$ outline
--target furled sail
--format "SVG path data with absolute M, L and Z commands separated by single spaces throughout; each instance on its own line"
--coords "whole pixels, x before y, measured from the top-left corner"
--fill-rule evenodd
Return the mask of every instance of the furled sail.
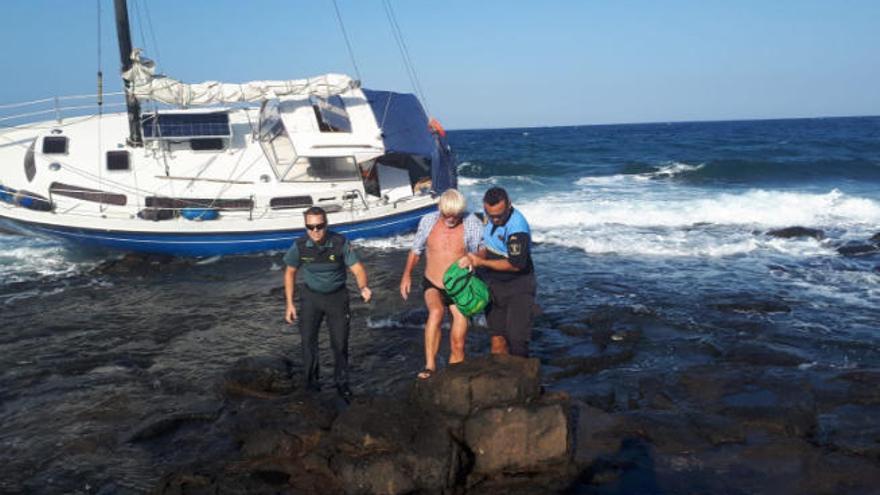
M 359 86 L 359 82 L 345 75 L 339 74 L 330 74 L 304 79 L 276 81 L 253 81 L 239 84 L 210 81 L 197 84 L 187 84 L 165 76 L 155 74 L 155 65 L 153 61 L 141 57 L 139 48 L 132 52 L 132 67 L 123 73 L 123 78 L 131 84 L 128 90 L 137 100 L 148 100 L 185 107 L 201 105 L 239 103 L 237 102 L 257 102 L 285 96 L 306 96 L 313 95 L 326 98 Z

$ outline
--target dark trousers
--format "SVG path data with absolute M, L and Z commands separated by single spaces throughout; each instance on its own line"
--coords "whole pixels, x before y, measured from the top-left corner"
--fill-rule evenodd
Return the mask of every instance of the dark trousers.
M 325 318 L 329 329 L 331 346 L 335 360 L 334 381 L 337 386 L 348 385 L 348 341 L 350 326 L 349 296 L 345 286 L 332 293 L 325 294 L 314 291 L 304 286 L 301 291 L 301 308 L 299 316 L 304 369 L 306 386 L 312 388 L 317 388 L 319 381 L 318 338 L 320 325 Z
M 519 276 L 509 281 L 487 280 L 491 295 L 491 301 L 486 311 L 486 320 L 492 335 L 504 337 L 507 342 L 510 354 L 527 358 L 529 354 L 529 341 L 531 337 L 536 289 L 536 282 L 533 274 Z

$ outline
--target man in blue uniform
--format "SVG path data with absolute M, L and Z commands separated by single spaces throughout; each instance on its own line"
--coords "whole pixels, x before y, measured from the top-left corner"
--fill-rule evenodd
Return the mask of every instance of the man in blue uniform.
M 322 321 L 326 316 L 335 363 L 334 382 L 340 395 L 347 400 L 351 395 L 348 383 L 348 344 L 350 316 L 349 297 L 346 288 L 346 267 L 354 274 L 363 300 L 368 303 L 372 295 L 367 283 L 367 274 L 348 241 L 344 236 L 328 230 L 326 211 L 319 207 L 311 207 L 305 213 L 306 236 L 296 239 L 284 258 L 286 266 L 284 281 L 286 302 L 285 319 L 290 325 L 299 318 L 306 389 L 313 391 L 319 390 L 318 333 Z M 304 283 L 301 292 L 299 314 L 294 303 L 295 281 L 300 272 Z
M 536 283 L 531 255 L 531 242 L 529 225 L 523 215 L 512 207 L 506 191 L 498 186 L 486 191 L 483 200 L 485 213 L 488 218 L 483 233 L 483 248 L 478 256 L 471 253 L 459 264 L 464 267 L 469 265 L 477 268 L 481 277 L 489 286 L 492 300 L 486 312 L 487 322 L 492 334 L 492 354 L 511 354 L 528 358 L 534 310 Z

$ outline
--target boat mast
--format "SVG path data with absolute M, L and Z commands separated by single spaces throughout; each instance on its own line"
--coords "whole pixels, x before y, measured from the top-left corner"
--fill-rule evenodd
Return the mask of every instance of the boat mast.
M 121 60 L 121 70 L 123 74 L 130 69 L 132 65 L 131 56 L 133 48 L 132 46 L 127 5 L 127 0 L 114 0 L 115 16 L 118 42 Z M 128 143 L 130 146 L 139 147 L 143 145 L 143 142 L 140 125 L 140 106 L 138 101 L 134 95 L 129 91 L 131 83 L 123 79 L 130 132 Z

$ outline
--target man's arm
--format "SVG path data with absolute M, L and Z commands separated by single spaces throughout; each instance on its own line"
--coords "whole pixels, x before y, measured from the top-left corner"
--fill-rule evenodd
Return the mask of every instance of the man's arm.
M 518 272 L 523 269 L 512 265 L 509 260 L 505 258 L 493 260 L 484 259 L 469 253 L 467 257 L 471 259 L 472 266 L 477 267 L 484 267 L 494 271 L 509 272 Z
M 411 288 L 411 274 L 414 268 L 418 263 L 420 259 L 420 255 L 411 250 L 409 253 L 405 267 L 401 278 L 400 287 L 400 293 L 403 299 L 407 301 Z
M 297 269 L 287 265 L 284 276 L 284 284 L 286 304 L 285 316 L 285 320 L 288 324 L 292 324 L 297 318 L 297 314 L 294 302 L 294 294 Z
M 485 249 L 481 250 L 482 256 L 477 255 L 473 253 L 468 253 L 469 262 L 474 267 L 484 267 L 494 271 L 505 272 L 519 272 L 527 269 L 529 265 L 529 252 L 530 238 L 529 234 L 523 233 L 515 233 L 510 236 L 507 243 L 508 253 L 508 258 L 495 259 L 491 260 L 485 258 Z
M 362 297 L 365 302 L 369 302 L 372 294 L 371 290 L 368 286 L 368 279 L 366 271 L 362 263 L 358 261 L 349 267 L 350 270 L 355 277 Z

